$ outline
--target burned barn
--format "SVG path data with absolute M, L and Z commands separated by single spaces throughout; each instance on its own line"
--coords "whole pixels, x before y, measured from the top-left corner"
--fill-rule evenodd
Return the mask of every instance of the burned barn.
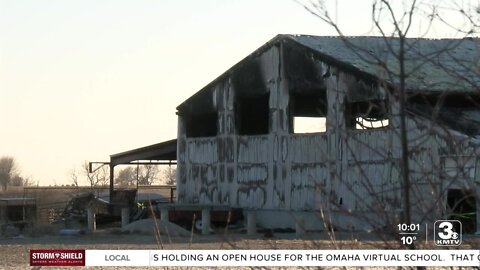
M 399 62 L 400 43 L 398 39 L 378 37 L 326 37 L 279 34 L 178 106 L 177 171 L 177 203 L 241 208 L 255 213 L 256 222 L 263 227 L 293 227 L 300 222 L 308 229 L 321 229 L 330 225 L 340 229 L 361 229 L 387 226 L 402 216 L 404 191 L 400 168 L 402 151 L 400 138 L 401 112 L 398 90 L 402 80 Z M 406 39 L 404 50 L 406 103 L 404 117 L 407 131 L 411 206 L 414 221 L 419 222 L 460 216 L 473 232 L 478 226 L 478 184 L 480 180 L 480 108 L 479 73 L 480 45 L 477 39 Z M 314 130 L 305 129 L 305 125 L 316 125 Z

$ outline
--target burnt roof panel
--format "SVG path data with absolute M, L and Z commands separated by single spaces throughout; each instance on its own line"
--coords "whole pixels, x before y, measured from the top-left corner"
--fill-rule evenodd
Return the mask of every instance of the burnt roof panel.
M 399 38 L 369 36 L 347 37 L 296 35 L 278 35 L 226 71 L 194 95 L 178 106 L 177 111 L 192 108 L 189 104 L 197 102 L 200 97 L 204 97 L 213 91 L 215 85 L 233 73 L 233 72 L 280 42 L 290 41 L 311 51 L 322 61 L 371 78 L 383 80 L 389 84 L 394 85 L 399 83 L 399 63 L 398 58 L 400 43 Z M 405 43 L 405 50 L 406 88 L 410 91 L 440 92 L 447 91 L 467 93 L 479 89 L 480 83 L 480 40 L 476 38 L 454 39 L 438 39 L 406 38 Z
M 411 91 L 443 91 L 470 92 L 477 89 L 480 84 L 480 50 L 480 40 L 471 38 L 465 39 L 434 39 L 406 38 L 404 53 L 407 89 Z M 396 38 L 374 37 L 370 36 L 356 37 L 325 37 L 300 35 L 302 36 L 287 36 L 289 38 L 338 64 L 346 65 L 384 80 L 390 83 L 397 84 L 399 80 L 399 64 L 400 40 Z

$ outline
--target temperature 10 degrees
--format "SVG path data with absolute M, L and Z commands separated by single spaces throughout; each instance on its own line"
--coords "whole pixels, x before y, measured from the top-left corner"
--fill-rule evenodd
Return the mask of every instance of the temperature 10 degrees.
M 417 238 L 418 237 L 409 235 L 407 236 L 402 236 L 401 239 L 400 239 L 403 245 L 409 245 L 413 244 L 414 240 L 415 242 Z
M 420 229 L 420 224 L 406 224 L 402 223 L 397 225 L 398 231 L 403 232 L 412 232 L 419 231 Z

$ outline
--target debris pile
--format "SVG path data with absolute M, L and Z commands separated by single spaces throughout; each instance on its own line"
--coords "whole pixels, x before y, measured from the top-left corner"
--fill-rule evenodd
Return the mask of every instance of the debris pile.
M 159 232 L 162 235 L 186 237 L 190 236 L 190 232 L 179 226 L 175 224 L 168 221 L 150 218 L 148 219 L 144 219 L 133 222 L 129 224 L 122 228 L 122 232 L 135 233 L 147 234 L 154 235 Z

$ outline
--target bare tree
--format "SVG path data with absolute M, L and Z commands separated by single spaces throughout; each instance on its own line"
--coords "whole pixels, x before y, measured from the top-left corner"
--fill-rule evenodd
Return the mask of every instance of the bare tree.
M 79 179 L 77 178 L 79 178 L 77 170 L 75 168 L 70 171 L 70 177 L 72 182 L 72 186 L 78 187 L 79 185 L 79 181 L 78 183 Z
M 12 176 L 10 183 L 11 186 L 31 186 L 33 185 L 33 181 L 30 178 L 21 176 L 19 174 Z
M 120 169 L 117 176 L 116 177 L 115 181 L 117 185 L 124 186 L 136 186 L 137 180 L 137 175 L 136 170 L 132 167 L 125 167 L 127 168 Z
M 139 165 L 137 166 L 131 166 L 121 169 L 118 173 L 116 177 L 115 181 L 118 185 L 125 186 L 132 186 L 141 185 L 151 185 L 157 181 L 158 175 L 158 169 L 157 165 Z
M 32 180 L 29 178 L 21 176 L 20 170 L 14 157 L 8 156 L 4 156 L 0 158 L 0 183 L 2 186 L 2 190 L 6 190 L 8 186 L 29 186 L 33 184 Z
M 162 171 L 161 181 L 165 184 L 168 185 L 175 185 L 176 183 L 176 167 L 169 166 L 163 170 Z
M 379 184 L 371 178 L 371 172 L 365 170 L 358 153 L 346 143 L 348 151 L 356 165 L 362 187 L 372 199 L 361 198 L 362 194 L 348 183 L 343 183 L 357 198 L 362 207 L 376 212 L 376 219 L 391 219 L 386 206 L 385 189 L 401 194 L 401 222 L 408 224 L 412 222 L 412 203 L 425 208 L 424 216 L 419 219 L 424 221 L 430 213 L 438 211 L 432 207 L 442 208 L 450 186 L 460 186 L 462 175 L 468 166 L 475 167 L 475 160 L 446 157 L 444 161 L 432 150 L 446 152 L 451 156 L 476 155 L 470 149 L 474 146 L 467 146 L 479 136 L 478 130 L 469 134 L 464 125 L 462 136 L 452 131 L 462 124 L 455 123 L 446 128 L 443 109 L 456 102 L 458 106 L 478 111 L 479 107 L 479 70 L 476 65 L 456 55 L 455 50 L 470 38 L 478 35 L 479 10 L 477 1 L 404 1 L 372 0 L 371 7 L 372 34 L 379 35 L 380 41 L 376 43 L 363 44 L 356 39 L 345 36 L 336 16 L 332 18 L 332 1 L 295 1 L 300 4 L 309 12 L 334 29 L 343 43 L 357 59 L 376 69 L 376 88 L 385 90 L 388 106 L 390 110 L 393 138 L 392 142 L 400 153 L 395 157 L 364 142 L 362 147 L 369 148 L 369 152 L 384 156 L 384 161 L 393 164 L 389 177 L 389 186 Z M 436 27 L 442 27 L 451 31 L 457 39 L 447 40 L 436 44 L 427 50 L 419 48 L 420 38 L 431 35 L 430 30 Z M 423 72 L 435 72 L 444 76 L 444 80 L 429 83 L 427 73 L 424 82 L 420 79 Z M 420 89 L 438 91 L 430 95 L 411 92 L 413 83 Z M 336 130 L 347 140 L 357 140 L 346 130 Z M 418 119 L 428 118 L 431 125 L 409 116 L 413 113 L 419 115 Z M 469 89 L 469 94 L 461 98 L 453 94 Z M 398 171 L 400 183 L 397 191 L 393 179 Z M 444 214 L 446 219 L 453 214 L 446 205 Z M 348 211 L 340 202 L 334 200 L 335 207 Z M 415 39 L 411 39 L 413 29 L 419 29 Z M 413 127 L 421 127 L 425 131 L 419 132 L 413 131 Z M 432 146 L 435 140 L 446 146 Z M 426 201 L 425 194 L 432 194 L 430 201 Z M 385 224 L 394 224 L 395 220 L 386 220 Z M 372 102 L 367 111 L 372 111 Z M 477 187 L 468 187 L 475 191 Z
M 109 172 L 107 167 L 103 166 L 99 168 L 93 172 L 89 173 L 89 165 L 88 161 L 85 161 L 82 166 L 82 169 L 83 173 L 86 177 L 88 182 L 92 189 L 94 188 L 107 186 L 109 183 Z
M 141 167 L 137 168 L 139 171 L 139 176 L 138 180 L 139 185 L 151 185 L 157 181 L 158 171 L 158 166 L 156 165 L 142 165 Z
M 2 185 L 2 189 L 5 190 L 10 183 L 13 176 L 17 174 L 17 169 L 16 165 L 15 160 L 13 157 L 7 156 L 3 156 L 5 157 L 0 158 L 0 184 Z

